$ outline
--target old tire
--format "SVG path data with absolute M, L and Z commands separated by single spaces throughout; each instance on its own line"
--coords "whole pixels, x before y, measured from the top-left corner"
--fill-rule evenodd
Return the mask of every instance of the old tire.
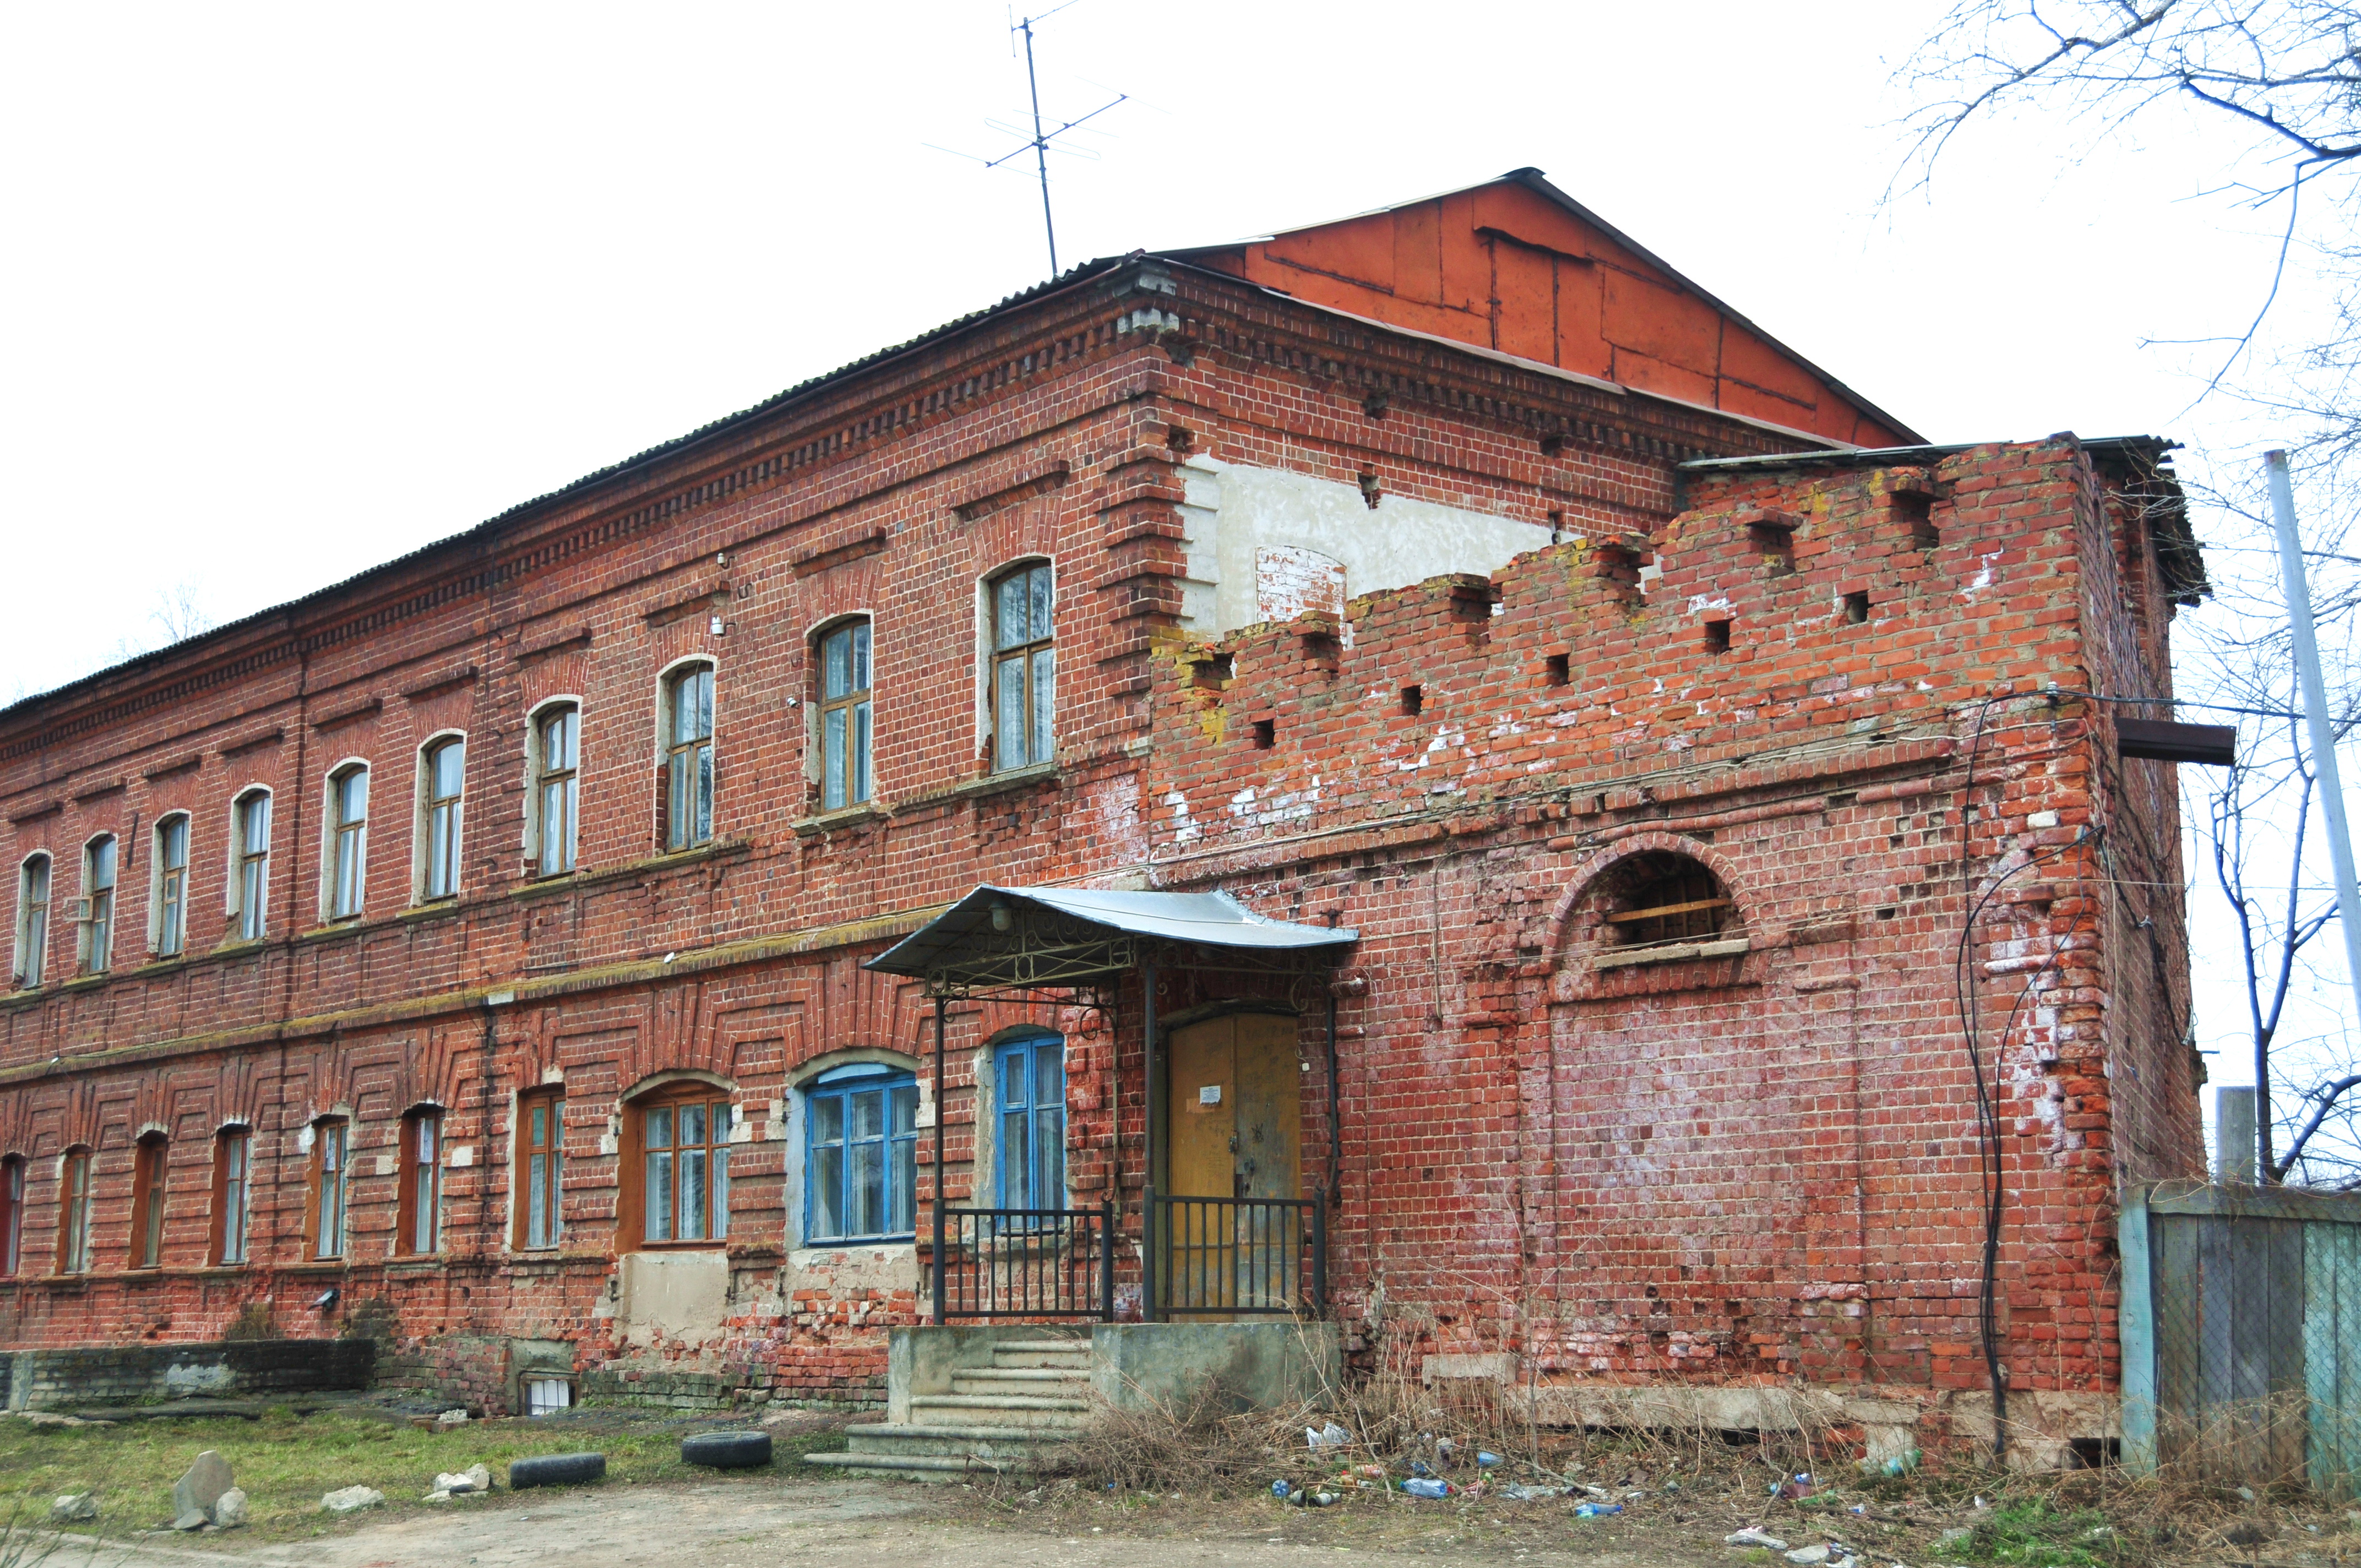
M 530 1457 L 514 1461 L 510 1467 L 510 1485 L 512 1489 L 585 1483 L 602 1479 L 606 1472 L 606 1456 L 601 1453 L 581 1453 Z
M 681 1457 L 685 1463 L 716 1468 L 749 1468 L 770 1464 L 773 1455 L 772 1435 L 765 1431 L 718 1431 L 691 1434 L 681 1442 Z

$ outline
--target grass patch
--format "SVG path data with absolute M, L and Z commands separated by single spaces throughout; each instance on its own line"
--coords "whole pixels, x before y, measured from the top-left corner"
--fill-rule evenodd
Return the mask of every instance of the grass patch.
M 2122 1559 L 2121 1544 L 2105 1514 L 2096 1509 L 2064 1509 L 2053 1506 L 2046 1497 L 2037 1497 L 2001 1506 L 1990 1519 L 1976 1522 L 1968 1544 L 1971 1557 L 2015 1568 L 2108 1568 Z
M 356 1519 L 420 1508 L 482 1508 L 500 1499 L 423 1503 L 436 1473 L 485 1464 L 505 1497 L 507 1464 L 522 1456 L 594 1450 L 607 1453 L 609 1484 L 795 1475 L 803 1453 L 839 1445 L 840 1433 L 800 1426 L 774 1431 L 774 1464 L 767 1470 L 716 1471 L 683 1464 L 679 1440 L 699 1423 L 639 1418 L 593 1409 L 566 1419 L 482 1420 L 439 1431 L 331 1409 L 304 1415 L 275 1409 L 258 1420 L 147 1420 L 113 1426 L 62 1427 L 0 1419 L 0 1513 L 17 1498 L 35 1519 L 45 1516 L 51 1497 L 73 1492 L 97 1491 L 107 1534 L 170 1523 L 171 1487 L 201 1451 L 217 1450 L 248 1497 L 253 1534 L 284 1537 L 333 1528 L 318 1507 L 324 1493 L 357 1484 L 380 1490 L 388 1502 Z

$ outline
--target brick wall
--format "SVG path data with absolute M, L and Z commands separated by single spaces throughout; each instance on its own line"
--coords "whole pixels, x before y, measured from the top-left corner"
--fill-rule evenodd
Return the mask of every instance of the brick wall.
M 2113 761 L 2106 712 L 2043 690 L 2162 689 L 2165 602 L 2141 517 L 2071 438 L 1927 460 L 1683 474 L 1680 461 L 1778 449 L 1763 428 L 1389 334 L 1153 258 L 1089 274 L 346 586 L 0 715 L 0 797 L 17 855 L 56 854 L 62 910 L 81 844 L 105 830 L 130 845 L 115 973 L 72 981 L 70 937 L 52 943 L 49 985 L 0 1002 L 0 1151 L 27 1160 L 21 1269 L 0 1288 L 0 1344 L 210 1341 L 236 1321 L 304 1336 L 383 1323 L 393 1376 L 493 1406 L 510 1338 L 569 1343 L 589 1387 L 628 1399 L 876 1403 L 887 1328 L 919 1317 L 913 1278 L 797 1247 L 785 1110 L 802 1074 L 852 1052 L 924 1059 L 932 1014 L 916 990 L 858 966 L 980 881 L 1226 888 L 1267 914 L 1361 930 L 1340 994 L 1341 1102 L 1307 1072 L 1305 1173 L 1341 1179 L 1331 1273 L 1360 1332 L 1535 1355 L 1550 1377 L 1810 1377 L 1971 1387 L 1976 1150 L 1951 960 L 1967 905 L 2028 856 L 1975 927 L 1979 1029 L 2003 1071 L 2010 1372 L 2036 1387 L 2105 1387 L 2114 1124 L 2129 1074 L 2147 1166 L 2193 1157 L 2186 1047 L 2160 1046 L 2185 985 L 2168 773 Z M 1360 595 L 1345 613 L 1197 644 L 1178 635 L 1180 465 L 1197 455 L 1300 472 L 1404 496 L 1554 525 L 1566 542 L 1499 572 Z M 718 1327 L 653 1336 L 617 1318 L 618 1097 L 653 1075 L 686 1069 L 727 1084 L 747 1138 L 732 1147 L 728 1298 Z M 998 1033 L 1043 1023 L 1067 1034 L 1071 1193 L 1137 1204 L 1144 1111 L 1136 988 L 1105 1011 L 1014 1000 L 954 1007 L 942 1113 L 952 1191 L 974 1162 L 974 1061 Z M 974 674 L 979 580 L 1033 555 L 1058 570 L 1058 764 L 1012 784 L 986 773 Z M 1599 891 L 1641 850 L 1692 854 L 1728 886 L 1749 948 L 1739 957 L 1601 970 Z M 810 630 L 853 611 L 874 617 L 877 811 L 816 820 L 806 749 Z M 686 856 L 659 852 L 653 774 L 659 674 L 691 655 L 717 663 L 717 837 Z M 528 718 L 560 696 L 582 704 L 580 872 L 537 883 L 526 861 Z M 560 1080 L 566 1090 L 564 1245 L 526 1255 L 512 1236 L 513 1096 Z M 469 740 L 461 896 L 417 904 L 411 810 L 419 748 L 452 731 Z M 358 920 L 324 919 L 324 780 L 348 760 L 374 769 L 368 896 Z M 444 1245 L 434 1258 L 398 1255 L 394 1153 L 401 1115 L 442 1112 Z M 304 1128 L 327 1113 L 355 1124 L 347 1256 L 306 1261 Z M 254 786 L 276 795 L 269 937 L 226 941 L 230 803 Z M 181 809 L 193 820 L 189 955 L 142 962 L 149 830 Z M 210 1266 L 215 1129 L 255 1129 L 251 1263 Z M 163 1266 L 130 1270 L 132 1146 L 144 1132 L 170 1138 Z M 95 1151 L 94 1271 L 54 1279 L 60 1155 Z M 1929 547 L 1890 498 L 1913 483 L 1935 496 Z M 1306 1062 L 1320 1061 L 1324 999 L 1297 995 Z M 1177 982 L 1198 1002 L 1257 988 L 1201 976 Z M 2109 889 L 2138 883 L 2159 947 Z M 1767 563 L 1761 519 L 1776 514 L 1792 559 Z

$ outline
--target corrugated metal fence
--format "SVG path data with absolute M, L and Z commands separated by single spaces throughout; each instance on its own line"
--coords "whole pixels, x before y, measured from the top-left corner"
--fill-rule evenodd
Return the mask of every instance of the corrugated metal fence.
M 2123 1462 L 2143 1474 L 2167 1466 L 2235 1485 L 2302 1480 L 2320 1492 L 2349 1497 L 2361 1492 L 2361 1194 L 2161 1183 L 2130 1191 L 2122 1216 Z

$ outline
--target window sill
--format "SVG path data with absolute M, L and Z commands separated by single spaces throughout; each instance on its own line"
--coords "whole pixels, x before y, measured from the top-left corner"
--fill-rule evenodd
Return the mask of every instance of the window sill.
M 727 1239 L 716 1240 L 670 1241 L 642 1241 L 630 1250 L 649 1253 L 666 1253 L 726 1252 L 730 1246 Z
M 870 823 L 890 819 L 893 814 L 890 805 L 873 799 L 855 806 L 796 819 L 790 823 L 791 829 L 800 838 L 807 839 Z
M 535 880 L 508 890 L 506 896 L 514 901 L 560 896 L 610 883 L 690 866 L 717 859 L 746 854 L 751 847 L 747 840 L 717 839 L 691 850 L 672 852 L 608 869 L 582 871 Z
M 79 974 L 60 983 L 58 989 L 60 992 L 67 992 L 93 989 L 105 984 L 115 977 L 111 970 Z
M 397 922 L 415 924 L 449 917 L 459 914 L 462 908 L 458 896 L 455 894 L 444 898 L 420 904 L 397 912 L 393 918 Z
M 1609 952 L 1597 955 L 1590 960 L 1594 970 L 1604 970 L 1635 966 L 1741 956 L 1751 950 L 1751 939 L 1742 937 L 1708 942 L 1680 943 L 1626 952 Z
M 308 944 L 330 941 L 357 936 L 368 927 L 359 916 L 354 916 L 312 928 L 297 934 L 294 939 L 298 944 Z
M 1062 782 L 1059 765 L 1053 762 L 994 773 L 957 784 L 951 792 L 956 798 L 976 799 L 1039 784 L 1060 785 Z
M 252 938 L 236 938 L 226 939 L 213 949 L 211 956 L 217 958 L 234 958 L 262 949 L 269 945 L 268 936 Z
M 287 1274 L 313 1275 L 342 1274 L 347 1271 L 347 1260 L 341 1257 L 302 1261 L 279 1266 L 280 1271 Z
M 191 961 L 185 951 L 153 956 L 132 972 L 141 978 L 159 978 L 186 966 Z

